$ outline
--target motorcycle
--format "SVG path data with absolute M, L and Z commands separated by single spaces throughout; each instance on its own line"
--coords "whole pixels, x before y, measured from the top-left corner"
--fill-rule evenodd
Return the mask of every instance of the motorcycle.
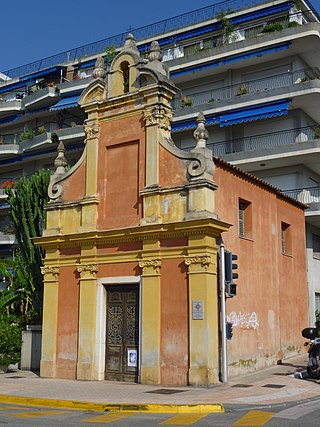
M 307 371 L 310 378 L 316 379 L 320 379 L 320 368 L 319 364 L 320 354 L 320 337 L 318 337 L 318 333 L 317 329 L 313 327 L 309 327 L 302 330 L 302 336 L 310 340 L 304 343 L 304 346 L 308 346 L 308 362 Z

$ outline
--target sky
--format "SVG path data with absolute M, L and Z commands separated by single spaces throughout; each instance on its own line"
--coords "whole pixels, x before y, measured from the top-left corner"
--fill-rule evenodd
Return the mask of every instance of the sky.
M 62 0 L 47 1 L 43 0 L 1 0 L 0 12 L 1 20 L 0 71 L 4 71 L 74 48 L 125 32 L 172 17 L 197 9 L 219 3 L 219 1 L 201 0 L 162 0 L 158 1 L 142 0 L 78 0 L 74 1 Z M 310 0 L 315 7 L 320 13 L 320 0 Z

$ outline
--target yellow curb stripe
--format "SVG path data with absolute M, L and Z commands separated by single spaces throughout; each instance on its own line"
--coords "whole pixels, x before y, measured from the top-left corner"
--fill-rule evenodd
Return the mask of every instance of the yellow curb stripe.
M 116 413 L 114 412 L 115 413 L 110 413 L 98 416 L 84 420 L 80 421 L 83 422 L 102 423 L 109 423 L 127 418 L 134 415 L 133 413 L 129 413 L 121 412 Z
M 223 404 L 194 404 L 190 405 L 166 404 L 108 404 L 92 402 L 88 402 L 68 400 L 62 400 L 38 398 L 18 396 L 0 395 L 0 402 L 33 406 L 39 406 L 63 408 L 68 409 L 87 410 L 103 412 L 139 412 L 162 413 L 207 413 L 224 412 L 224 408 Z
M 160 424 L 167 425 L 179 425 L 184 426 L 191 425 L 195 423 L 201 419 L 207 416 L 209 414 L 179 414 L 172 417 L 167 420 L 160 423 Z
M 244 416 L 232 425 L 235 426 L 262 426 L 268 422 L 272 417 L 275 413 L 271 412 L 267 412 L 261 411 L 251 410 L 253 411 L 250 411 Z

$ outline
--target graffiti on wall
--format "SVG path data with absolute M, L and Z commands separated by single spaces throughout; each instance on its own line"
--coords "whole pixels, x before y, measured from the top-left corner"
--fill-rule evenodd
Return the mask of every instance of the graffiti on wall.
M 247 312 L 241 313 L 243 312 L 236 313 L 235 311 L 231 311 L 229 315 L 227 315 L 227 322 L 231 322 L 233 325 L 233 327 L 238 327 L 242 329 L 256 329 L 260 326 L 259 325 L 258 317 L 255 311 L 251 313 Z

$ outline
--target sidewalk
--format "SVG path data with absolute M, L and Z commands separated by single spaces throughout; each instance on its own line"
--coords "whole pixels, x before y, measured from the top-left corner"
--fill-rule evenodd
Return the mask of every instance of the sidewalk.
M 46 379 L 28 371 L 18 371 L 0 375 L 0 402 L 45 406 L 74 408 L 92 410 L 136 410 L 158 412 L 218 412 L 223 411 L 223 404 L 263 405 L 297 401 L 318 397 L 320 393 L 320 381 L 315 381 L 308 378 L 298 379 L 294 377 L 294 372 L 306 372 L 307 354 L 284 361 L 283 365 L 279 365 L 238 378 L 230 378 L 228 384 L 220 384 L 208 389 L 203 388 L 145 385 L 104 381 L 81 381 L 58 379 Z M 46 399 L 50 399 L 49 403 Z

